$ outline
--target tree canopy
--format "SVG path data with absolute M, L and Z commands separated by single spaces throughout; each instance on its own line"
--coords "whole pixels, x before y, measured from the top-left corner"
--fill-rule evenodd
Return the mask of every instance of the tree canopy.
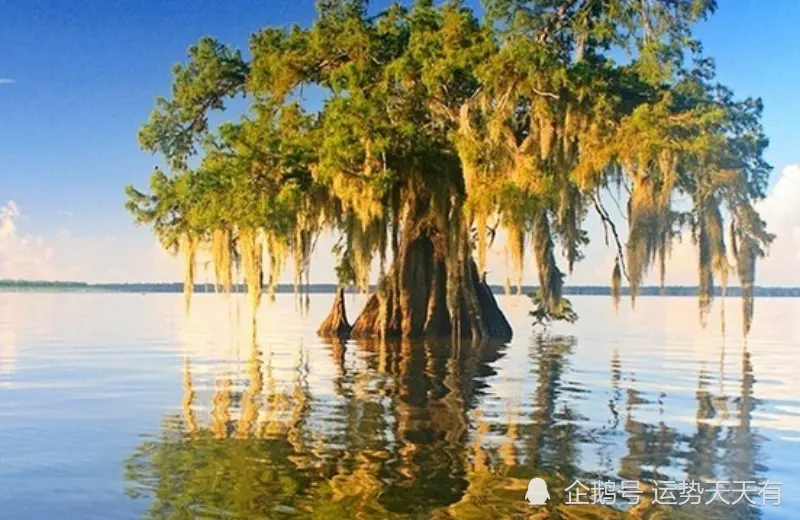
M 773 239 L 753 206 L 764 196 L 771 168 L 762 157 L 768 143 L 760 124 L 761 100 L 739 99 L 715 80 L 714 66 L 690 31 L 694 23 L 715 12 L 714 0 L 484 0 L 483 16 L 456 0 L 439 3 L 423 0 L 373 13 L 365 0 L 320 0 L 312 26 L 266 28 L 250 35 L 248 55 L 207 37 L 190 47 L 188 63 L 175 66 L 171 97 L 161 98 L 138 136 L 143 149 L 163 155 L 168 171 L 155 170 L 148 193 L 127 187 L 128 207 L 139 223 L 151 225 L 165 246 L 186 253 L 187 291 L 192 289 L 197 249 L 210 248 L 218 286 L 229 289 L 239 268 L 257 306 L 267 254 L 270 288 L 291 258 L 298 283 L 307 272 L 316 237 L 326 230 L 336 232 L 339 282 L 367 287 L 373 262 L 379 258 L 384 280 L 404 276 L 404 269 L 390 266 L 404 256 L 411 228 L 442 236 L 432 246 L 445 261 L 447 311 L 452 320 L 462 307 L 473 317 L 479 298 L 464 289 L 464 280 L 483 276 L 487 251 L 498 229 L 504 229 L 514 277 L 520 285 L 525 257 L 532 255 L 538 272 L 540 304 L 556 315 L 563 311 L 562 286 L 590 239 L 583 226 L 590 212 L 598 214 L 617 257 L 610 269 L 616 304 L 623 279 L 629 283 L 633 300 L 650 268 L 658 268 L 663 282 L 671 244 L 689 230 L 697 249 L 701 317 L 709 308 L 715 279 L 725 286 L 732 269 L 743 286 L 744 333 L 751 327 L 755 265 Z M 240 119 L 213 126 L 211 117 L 238 96 L 247 103 Z M 619 224 L 604 203 L 615 196 L 627 196 L 627 237 L 619 236 Z M 689 201 L 689 210 L 680 210 L 676 200 Z

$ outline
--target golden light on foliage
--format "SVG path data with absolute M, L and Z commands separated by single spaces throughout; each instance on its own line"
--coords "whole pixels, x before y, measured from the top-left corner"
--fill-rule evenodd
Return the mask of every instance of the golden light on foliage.
M 486 261 L 488 245 L 488 230 L 487 215 L 482 212 L 475 216 L 475 225 L 477 237 L 477 241 L 476 245 L 477 251 L 477 264 L 479 273 L 484 273 L 486 270 Z
M 196 269 L 196 259 L 199 242 L 196 238 L 187 234 L 182 237 L 180 248 L 184 254 L 184 274 L 183 289 L 185 301 L 185 305 L 187 312 L 190 306 L 191 296 L 194 289 Z
M 522 282 L 524 269 L 525 247 L 525 231 L 516 224 L 510 224 L 507 228 L 508 250 L 510 254 L 512 265 L 512 270 L 516 284 L 517 294 L 521 294 L 522 288 Z
M 485 0 L 482 16 L 459 2 L 417 2 L 410 8 L 400 6 L 372 15 L 365 0 L 331 0 L 320 4 L 317 21 L 309 28 L 261 29 L 250 37 L 250 59 L 209 37 L 192 46 L 188 63 L 177 67 L 172 99 L 160 100 L 139 136 L 144 149 L 163 154 L 171 172 L 154 172 L 149 195 L 128 187 L 128 208 L 140 223 L 150 224 L 166 246 L 188 233 L 211 247 L 218 287 L 229 292 L 241 257 L 247 287 L 255 287 L 258 260 L 253 236 L 262 236 L 270 264 L 268 286 L 271 294 L 290 255 L 298 288 L 317 236 L 330 230 L 342 236 L 335 249 L 339 283 L 367 290 L 374 259 L 381 260 L 380 284 L 352 329 L 368 336 L 459 334 L 508 338 L 512 333 L 483 278 L 495 220 L 506 233 L 512 279 L 520 287 L 525 255 L 533 255 L 539 280 L 537 316 L 564 319 L 575 317 L 561 296 L 565 273 L 570 274 L 589 240 L 583 225 L 593 208 L 602 221 L 608 245 L 616 251 L 611 291 L 616 306 L 624 280 L 630 285 L 632 303 L 648 273 L 656 266 L 663 286 L 671 244 L 688 229 L 697 243 L 700 315 L 705 316 L 717 281 L 727 287 L 730 249 L 742 289 L 746 333 L 752 318 L 755 265 L 772 240 L 753 204 L 764 196 L 771 167 L 762 159 L 767 143 L 761 125 L 762 104 L 758 99 L 739 100 L 716 82 L 714 67 L 691 37 L 692 25 L 715 11 L 713 0 L 654 0 L 646 10 L 626 0 L 608 0 L 601 9 L 587 9 L 588 0 L 527 1 Z M 208 115 L 239 95 L 249 103 L 241 120 L 210 128 Z M 624 238 L 603 203 L 627 193 L 628 236 Z M 325 103 L 313 111 L 303 100 L 308 88 L 324 90 Z M 631 59 L 623 65 L 611 60 L 609 48 L 628 49 Z M 689 201 L 691 209 L 680 209 L 675 200 Z M 732 230 L 727 242 L 721 230 L 729 224 Z
M 257 231 L 251 228 L 244 228 L 239 231 L 239 246 L 241 250 L 244 278 L 251 304 L 253 309 L 257 308 L 261 298 L 263 265 L 262 266 L 263 254 L 262 245 L 259 240 L 257 235 Z
M 227 294 L 231 291 L 233 284 L 233 241 L 232 230 L 228 228 L 217 228 L 212 231 L 211 236 L 211 255 L 214 268 L 216 290 L 221 291 Z
M 270 273 L 267 285 L 268 294 L 271 301 L 274 301 L 276 287 L 284 266 L 289 250 L 282 238 L 273 234 L 267 235 L 266 244 L 269 252 L 270 268 Z
M 315 232 L 301 219 L 299 225 L 296 229 L 294 239 L 292 243 L 291 253 L 294 263 L 294 280 L 295 292 L 298 292 L 303 280 L 304 276 L 307 285 L 310 279 L 310 259 L 314 246 Z

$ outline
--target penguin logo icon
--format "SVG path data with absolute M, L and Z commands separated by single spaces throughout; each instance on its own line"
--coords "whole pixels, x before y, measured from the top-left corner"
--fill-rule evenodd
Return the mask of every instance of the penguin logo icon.
M 525 500 L 529 502 L 532 505 L 545 505 L 546 501 L 550 499 L 550 497 L 546 482 L 541 478 L 536 477 L 532 479 L 529 483 L 525 497 Z

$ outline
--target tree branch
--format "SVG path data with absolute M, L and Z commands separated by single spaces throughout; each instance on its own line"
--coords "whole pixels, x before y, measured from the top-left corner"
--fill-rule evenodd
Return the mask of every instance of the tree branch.
M 606 190 L 614 203 L 618 211 L 623 219 L 627 221 L 628 219 L 626 215 L 626 212 L 623 212 L 623 211 L 620 204 L 618 200 L 611 190 L 607 187 L 606 186 Z
M 546 42 L 550 37 L 558 32 L 570 18 L 580 11 L 580 8 L 576 9 L 570 14 L 571 9 L 583 0 L 572 0 L 571 2 L 564 4 L 556 11 L 553 19 L 548 23 L 544 27 L 538 38 L 538 42 L 542 44 Z
M 549 92 L 539 90 L 534 87 L 531 87 L 531 90 L 536 94 L 540 96 L 547 97 L 558 100 L 560 97 L 559 95 Z
M 617 244 L 618 256 L 622 272 L 626 279 L 630 281 L 625 263 L 624 256 L 623 247 L 618 234 L 615 223 L 613 221 L 597 195 L 592 195 L 592 201 L 597 212 L 600 217 L 607 235 L 609 227 Z

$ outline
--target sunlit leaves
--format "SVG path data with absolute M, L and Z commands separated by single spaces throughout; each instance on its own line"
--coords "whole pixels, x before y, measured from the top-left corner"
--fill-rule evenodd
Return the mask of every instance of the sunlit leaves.
M 560 309 L 564 272 L 571 272 L 589 239 L 582 225 L 593 207 L 602 218 L 616 255 L 612 281 L 616 302 L 625 277 L 634 295 L 654 264 L 658 266 L 663 284 L 670 246 L 683 231 L 692 230 L 697 246 L 702 310 L 708 307 L 715 279 L 725 284 L 729 265 L 735 263 L 743 287 L 754 282 L 755 262 L 772 240 L 752 205 L 765 194 L 770 167 L 762 157 L 767 144 L 760 122 L 761 100 L 737 100 L 729 90 L 715 83 L 713 62 L 702 57 L 690 27 L 716 9 L 715 0 L 486 0 L 484 19 L 458 1 L 417 1 L 410 7 L 395 5 L 379 13 L 368 12 L 365 0 L 326 0 L 318 3 L 318 17 L 310 27 L 266 28 L 250 36 L 250 59 L 214 40 L 204 39 L 190 49 L 188 63 L 175 68 L 172 98 L 158 100 L 150 120 L 139 133 L 143 148 L 163 155 L 171 171 L 153 173 L 149 194 L 128 188 L 128 207 L 139 223 L 152 225 L 164 244 L 175 249 L 188 236 L 207 246 L 224 233 L 232 262 L 244 253 L 249 286 L 262 268 L 255 252 L 265 250 L 273 283 L 289 255 L 295 256 L 296 280 L 307 262 L 314 236 L 327 227 L 343 235 L 337 250 L 340 281 L 367 287 L 372 260 L 399 252 L 399 234 L 422 227 L 447 236 L 441 247 L 447 257 L 448 303 L 453 317 L 469 254 L 476 252 L 482 270 L 490 234 L 505 229 L 515 282 L 519 283 L 526 254 L 536 258 L 541 302 L 551 313 Z M 628 195 L 628 237 L 620 237 L 601 200 L 611 188 Z M 248 101 L 243 117 L 210 129 L 208 113 L 223 109 L 228 98 L 243 93 Z M 673 206 L 677 198 L 691 202 L 691 211 L 678 212 Z M 738 248 L 720 231 L 731 221 Z M 751 291 L 745 291 L 745 319 L 752 315 Z
M 148 122 L 139 132 L 140 145 L 146 150 L 163 154 L 171 166 L 179 168 L 185 167 L 187 159 L 195 153 L 198 142 L 209 131 L 207 116 L 209 111 L 223 109 L 225 99 L 242 92 L 249 69 L 240 53 L 210 38 L 205 38 L 189 49 L 189 61 L 187 65 L 176 65 L 173 71 L 173 91 L 171 100 L 159 98 Z

